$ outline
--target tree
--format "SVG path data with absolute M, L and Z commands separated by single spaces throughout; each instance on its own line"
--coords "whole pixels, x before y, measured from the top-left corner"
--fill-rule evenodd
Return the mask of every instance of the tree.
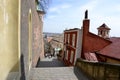
M 37 6 L 38 9 L 44 11 L 46 13 L 49 7 L 50 0 L 37 0 L 38 3 Z

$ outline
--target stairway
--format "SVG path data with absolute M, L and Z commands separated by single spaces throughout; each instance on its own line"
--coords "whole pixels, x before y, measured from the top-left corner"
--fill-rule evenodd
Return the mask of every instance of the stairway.
M 46 67 L 65 67 L 64 63 L 61 61 L 56 58 L 58 57 L 47 58 L 49 57 L 45 58 L 44 58 L 39 61 L 38 62 L 37 67 L 41 68 Z
M 31 78 L 30 80 L 90 80 L 84 75 L 82 75 L 84 74 L 80 72 L 80 71 L 73 67 L 48 67 L 44 68 L 33 68 L 31 71 L 30 79 Z
M 10 72 L 8 75 L 6 80 L 19 80 L 19 72 Z

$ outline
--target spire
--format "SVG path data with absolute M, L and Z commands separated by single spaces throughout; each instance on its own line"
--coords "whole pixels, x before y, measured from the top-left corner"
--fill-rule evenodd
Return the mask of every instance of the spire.
M 88 10 L 86 10 L 85 13 L 85 19 L 88 19 Z

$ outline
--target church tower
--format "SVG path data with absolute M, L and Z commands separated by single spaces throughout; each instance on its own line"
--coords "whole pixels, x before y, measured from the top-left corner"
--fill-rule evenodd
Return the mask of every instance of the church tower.
M 98 30 L 98 36 L 102 37 L 106 39 L 110 38 L 109 37 L 109 33 L 110 29 L 105 23 L 101 25 L 101 26 L 97 28 Z

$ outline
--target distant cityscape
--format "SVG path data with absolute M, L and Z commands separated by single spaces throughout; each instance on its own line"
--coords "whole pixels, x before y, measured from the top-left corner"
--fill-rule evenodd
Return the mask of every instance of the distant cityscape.
M 61 35 L 63 33 L 57 33 L 47 32 L 43 32 L 44 37 L 46 35 L 49 37 L 56 35 Z

